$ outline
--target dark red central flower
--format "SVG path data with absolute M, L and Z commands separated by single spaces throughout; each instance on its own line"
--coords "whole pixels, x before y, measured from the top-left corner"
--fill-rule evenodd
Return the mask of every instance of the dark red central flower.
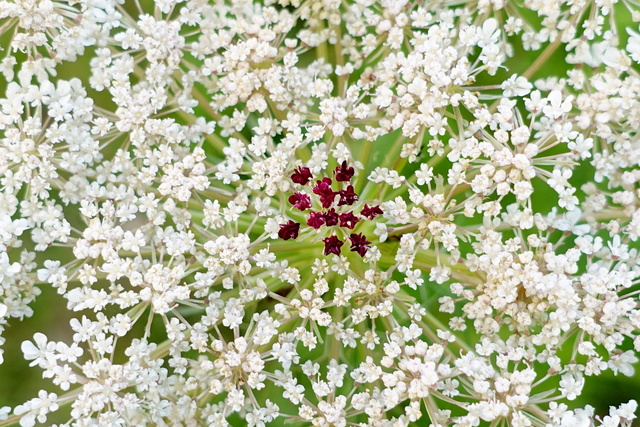
M 336 180 L 342 182 L 346 182 L 350 181 L 354 174 L 354 168 L 347 165 L 347 161 L 343 161 L 340 166 L 336 167 L 335 172 Z
M 367 241 L 365 236 L 362 234 L 355 234 L 350 234 L 351 246 L 351 251 L 357 252 L 360 256 L 364 257 L 369 248 L 371 242 Z
M 341 227 L 345 227 L 349 229 L 353 229 L 359 220 L 359 218 L 354 215 L 350 212 L 340 214 L 340 225 Z
M 300 185 L 305 185 L 311 180 L 312 176 L 310 169 L 307 167 L 298 167 L 298 168 L 294 170 L 294 172 L 291 177 L 292 181 L 295 183 L 302 184 Z
M 308 194 L 297 192 L 289 197 L 288 201 L 296 208 L 303 211 L 311 207 L 311 200 Z
M 307 225 L 308 225 L 315 229 L 319 229 L 325 222 L 324 214 L 321 212 L 311 212 L 307 221 Z
M 290 220 L 285 224 L 280 225 L 280 229 L 277 235 L 284 240 L 295 239 L 298 237 L 299 232 L 300 224 Z
M 358 199 L 358 195 L 354 192 L 354 188 L 352 185 L 348 185 L 347 189 L 339 191 L 340 198 L 337 206 L 349 205 L 353 205 Z
M 313 192 L 319 196 L 323 208 L 327 208 L 331 206 L 335 199 L 336 194 L 331 188 L 332 179 L 326 177 L 321 180 L 316 181 L 316 185 L 313 189 Z
M 366 204 L 365 204 L 361 211 L 361 215 L 362 215 L 371 220 L 372 220 L 378 215 L 383 213 L 382 209 L 378 206 L 374 206 L 370 207 Z
M 379 205 L 369 206 L 365 204 L 358 215 L 355 209 L 342 206 L 352 206 L 360 199 L 350 183 L 355 173 L 355 169 L 344 160 L 334 171 L 335 182 L 329 177 L 317 177 L 312 189 L 313 194 L 298 190 L 289 196 L 288 201 L 295 208 L 301 211 L 309 211 L 306 221 L 306 225 L 320 232 L 322 227 L 339 227 L 343 229 L 354 230 L 358 223 L 367 219 L 372 220 L 383 212 Z M 350 250 L 364 257 L 370 248 L 371 243 L 367 240 L 365 235 L 352 233 L 349 237 L 351 244 Z M 336 234 L 323 238 L 325 255 L 333 254 L 340 255 L 345 241 L 339 239 Z M 300 229 L 300 223 L 290 220 L 285 224 L 281 224 L 278 236 L 284 240 L 297 239 Z M 310 168 L 301 166 L 294 170 L 291 179 L 295 184 L 305 185 L 314 179 Z M 331 185 L 335 185 L 338 187 L 335 192 Z M 316 210 L 319 202 L 322 207 Z M 335 228 L 331 233 L 336 233 Z
M 333 235 L 322 240 L 325 244 L 324 255 L 328 255 L 332 253 L 339 256 L 341 251 L 341 247 L 343 246 L 344 242 L 340 240 L 337 236 Z
M 332 208 L 324 213 L 324 220 L 326 225 L 329 226 L 333 226 L 337 225 L 339 220 L 339 216 L 336 211 Z

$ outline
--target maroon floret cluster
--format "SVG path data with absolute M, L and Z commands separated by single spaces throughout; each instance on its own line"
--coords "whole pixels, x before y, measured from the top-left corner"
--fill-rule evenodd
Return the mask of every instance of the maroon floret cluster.
M 308 194 L 297 192 L 290 196 L 288 200 L 293 206 L 299 210 L 303 211 L 311 207 L 311 200 Z
M 313 189 L 314 194 L 318 195 L 323 208 L 328 208 L 334 203 L 335 197 L 337 193 L 333 191 L 331 187 L 332 181 L 330 178 L 326 177 L 321 180 L 316 181 L 316 184 Z
M 362 234 L 353 234 L 353 232 L 350 236 L 351 244 L 351 251 L 357 252 L 360 256 L 364 256 L 368 249 L 371 242 L 367 241 L 365 236 Z
M 310 169 L 306 167 L 298 167 L 294 172 L 291 177 L 293 182 L 301 185 L 305 185 L 312 179 L 312 175 Z
M 342 182 L 349 182 L 354 175 L 354 168 L 348 166 L 346 161 L 343 161 L 341 165 L 336 168 L 334 173 L 337 181 Z
M 322 239 L 325 245 L 324 251 L 324 255 L 328 255 L 332 253 L 340 256 L 341 250 L 342 245 L 343 247 L 344 242 L 339 239 L 336 235 L 332 235 L 328 237 L 323 239 Z
M 354 168 L 344 161 L 333 171 L 335 182 L 329 177 L 323 177 L 313 182 L 313 177 L 309 167 L 297 167 L 291 177 L 292 182 L 303 187 L 312 182 L 311 192 L 316 195 L 316 206 L 320 205 L 323 208 L 316 210 L 312 209 L 313 204 L 312 197 L 304 191 L 297 191 L 288 198 L 289 203 L 296 209 L 303 211 L 309 210 L 306 225 L 317 230 L 323 227 L 336 227 L 349 230 L 353 230 L 360 221 L 372 220 L 383 212 L 379 206 L 364 205 L 356 215 L 354 204 L 358 201 L 358 197 L 351 182 L 355 172 Z M 371 244 L 362 233 L 349 233 L 349 238 L 351 245 L 350 250 L 364 257 Z M 345 242 L 338 237 L 334 230 L 329 237 L 323 238 L 325 255 L 333 254 L 340 255 L 341 249 Z M 297 239 L 300 229 L 300 223 L 290 220 L 285 224 L 280 225 L 279 237 L 285 240 Z M 334 185 L 339 188 L 334 189 Z
M 280 225 L 280 229 L 277 235 L 284 240 L 295 239 L 298 237 L 299 232 L 300 224 L 290 220 L 285 224 Z

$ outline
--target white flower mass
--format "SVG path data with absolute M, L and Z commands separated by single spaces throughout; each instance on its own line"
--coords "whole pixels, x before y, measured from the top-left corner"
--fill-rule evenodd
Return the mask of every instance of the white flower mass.
M 640 6 L 629 0 L 261 0 L 0 0 L 0 363 L 29 365 L 32 396 L 18 403 L 0 394 L 0 426 L 278 426 L 631 427 L 636 421 L 638 395 L 619 395 L 604 413 L 585 391 L 597 389 L 603 375 L 634 376 L 640 347 Z M 30 339 L 2 349 L 28 318 Z

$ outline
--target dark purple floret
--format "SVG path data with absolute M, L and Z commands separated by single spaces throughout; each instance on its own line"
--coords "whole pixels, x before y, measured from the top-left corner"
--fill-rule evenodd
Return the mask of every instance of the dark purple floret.
M 352 205 L 358 200 L 358 196 L 354 191 L 353 185 L 349 185 L 346 190 L 340 190 L 339 192 L 340 198 L 338 204 L 338 206 L 348 205 Z
M 345 243 L 334 235 L 332 236 L 322 239 L 325 244 L 324 255 L 328 255 L 332 253 L 338 255 L 340 255 L 342 245 Z
M 364 257 L 369 248 L 371 242 L 367 241 L 365 236 L 362 234 L 353 234 L 353 232 L 350 236 L 351 244 L 351 251 L 357 252 L 360 256 Z
M 333 226 L 338 224 L 339 220 L 339 216 L 336 211 L 332 208 L 324 213 L 324 220 L 326 225 L 329 226 Z
M 327 208 L 331 206 L 335 199 L 336 194 L 331 188 L 332 179 L 326 177 L 321 180 L 316 181 L 316 185 L 313 189 L 313 192 L 319 196 L 323 208 Z
M 369 219 L 372 220 L 378 215 L 384 214 L 382 210 L 379 206 L 375 206 L 369 207 L 366 203 L 361 211 L 361 215 L 364 216 Z
M 336 167 L 335 172 L 336 180 L 342 182 L 346 182 L 350 181 L 354 174 L 354 168 L 349 166 L 344 160 L 340 166 Z
M 354 215 L 350 212 L 340 214 L 340 225 L 341 227 L 345 227 L 351 229 L 353 229 L 359 220 L 359 218 Z
M 279 237 L 285 240 L 294 239 L 298 237 L 299 232 L 300 224 L 290 220 L 285 224 L 281 224 L 278 234 Z
M 296 208 L 303 211 L 311 207 L 311 200 L 308 194 L 297 192 L 289 197 L 288 201 Z
M 324 215 L 322 212 L 311 212 L 307 221 L 307 225 L 308 225 L 315 229 L 319 229 L 325 222 Z
M 291 176 L 292 181 L 295 183 L 302 184 L 300 185 L 305 185 L 311 180 L 312 176 L 310 169 L 306 167 L 298 167 Z

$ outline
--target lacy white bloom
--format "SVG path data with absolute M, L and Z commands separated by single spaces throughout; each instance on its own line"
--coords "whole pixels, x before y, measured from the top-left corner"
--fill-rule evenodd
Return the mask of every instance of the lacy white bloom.
M 640 211 L 640 73 L 640 35 L 624 19 L 640 17 L 634 2 L 500 1 L 412 2 L 405 0 L 227 1 L 0 0 L 0 72 L 5 80 L 0 97 L 0 347 L 0 364 L 20 370 L 22 357 L 43 380 L 26 388 L 3 378 L 0 426 L 57 423 L 82 426 L 196 425 L 435 426 L 630 426 L 636 420 L 634 395 L 584 404 L 602 375 L 634 376 L 640 350 L 639 261 Z M 610 402 L 609 415 L 595 410 Z

